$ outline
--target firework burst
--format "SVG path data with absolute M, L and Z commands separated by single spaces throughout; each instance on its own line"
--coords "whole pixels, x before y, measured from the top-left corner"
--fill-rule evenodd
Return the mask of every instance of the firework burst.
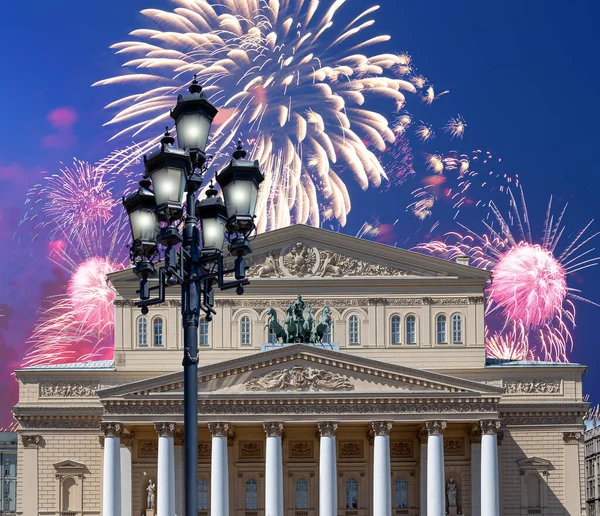
M 511 208 L 505 217 L 493 201 L 489 203 L 491 218 L 483 222 L 486 232 L 480 234 L 460 224 L 465 233 L 448 233 L 446 241 L 434 241 L 419 245 L 414 249 L 453 259 L 460 255 L 470 256 L 472 265 L 493 271 L 493 279 L 488 291 L 487 315 L 499 314 L 504 321 L 504 328 L 514 326 L 521 329 L 521 336 L 512 340 L 525 339 L 528 334 L 530 342 L 534 338 L 538 344 L 531 346 L 537 357 L 546 360 L 567 361 L 567 353 L 573 344 L 571 331 L 575 323 L 575 300 L 599 305 L 581 296 L 579 290 L 568 286 L 568 276 L 597 264 L 599 258 L 590 255 L 595 251 L 588 245 L 599 233 L 589 233 L 592 220 L 581 230 L 559 252 L 558 248 L 565 231 L 563 219 L 567 206 L 563 207 L 557 217 L 552 214 L 552 197 L 547 208 L 542 237 L 536 244 L 533 239 L 523 189 L 519 188 L 520 197 L 518 203 L 510 187 L 507 192 Z M 497 340 L 490 343 L 494 348 L 506 349 L 506 341 Z
M 393 112 L 406 106 L 406 95 L 429 85 L 423 77 L 414 75 L 411 58 L 407 54 L 369 53 L 371 47 L 389 40 L 390 36 L 373 33 L 375 6 L 350 14 L 345 0 L 330 3 L 307 0 L 268 2 L 264 0 L 187 1 L 175 0 L 176 7 L 173 12 L 150 9 L 141 12 L 153 24 L 164 29 L 140 29 L 132 32 L 133 40 L 112 45 L 118 54 L 133 57 L 123 65 L 132 71 L 121 76 L 99 81 L 96 85 L 124 84 L 141 86 L 141 92 L 119 99 L 106 107 L 119 110 L 108 123 L 122 126 L 115 137 L 127 134 L 142 137 L 169 120 L 169 111 L 193 74 L 197 74 L 212 102 L 221 107 L 209 147 L 217 169 L 229 153 L 229 145 L 239 135 L 251 145 L 253 158 L 259 160 L 266 177 L 259 197 L 257 210 L 260 231 L 297 223 L 320 224 L 323 220 L 334 219 L 344 225 L 351 206 L 345 175 L 352 174 L 362 189 L 380 185 L 389 178 L 376 155 L 395 142 L 396 136 L 386 117 L 373 106 L 383 110 L 387 100 L 391 105 L 384 112 Z M 156 140 L 147 140 L 139 145 L 142 152 L 148 151 Z

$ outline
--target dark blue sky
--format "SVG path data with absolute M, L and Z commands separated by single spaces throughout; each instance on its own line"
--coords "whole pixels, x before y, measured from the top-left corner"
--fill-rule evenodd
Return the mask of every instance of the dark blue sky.
M 438 108 L 445 113 L 462 114 L 469 125 L 461 148 L 486 149 L 502 156 L 505 168 L 519 175 L 524 185 L 533 226 L 540 229 L 547 200 L 552 193 L 560 203 L 570 202 L 565 222 L 571 233 L 598 215 L 597 173 L 600 103 L 598 92 L 598 54 L 597 23 L 600 7 L 594 2 L 553 0 L 488 2 L 474 1 L 422 1 L 380 0 L 382 7 L 377 17 L 378 31 L 393 35 L 387 51 L 407 51 L 419 68 L 440 90 L 450 90 L 450 94 L 440 99 Z M 89 87 L 97 80 L 119 74 L 121 61 L 108 47 L 115 42 L 125 40 L 128 32 L 145 24 L 138 10 L 151 7 L 170 9 L 166 0 L 84 2 L 71 0 L 52 2 L 33 0 L 25 4 L 10 1 L 3 6 L 0 21 L 0 46 L 3 56 L 0 95 L 3 117 L 2 143 L 0 147 L 0 237 L 22 243 L 4 254 L 0 303 L 11 304 L 14 315 L 7 327 L 0 326 L 0 345 L 6 349 L 4 361 L 21 356 L 23 341 L 31 328 L 32 313 L 40 306 L 39 280 L 51 281 L 51 272 L 42 247 L 25 243 L 30 237 L 17 229 L 27 189 L 39 179 L 41 170 L 55 170 L 59 161 L 69 162 L 73 156 L 93 162 L 111 148 L 105 143 L 112 131 L 101 126 L 109 117 L 101 108 L 116 97 L 113 90 Z M 594 402 L 600 401 L 600 383 L 598 379 L 595 323 L 600 315 L 600 308 L 578 304 L 574 359 L 591 366 L 584 386 Z M 382 197 L 374 192 L 354 199 L 347 231 L 353 235 L 364 220 L 373 216 L 392 223 L 399 215 L 393 191 Z M 572 279 L 590 298 L 600 302 L 600 276 L 594 268 Z M 47 120 L 48 114 L 59 107 L 71 107 L 78 119 L 67 127 Z M 412 233 L 417 230 L 408 224 L 395 232 Z

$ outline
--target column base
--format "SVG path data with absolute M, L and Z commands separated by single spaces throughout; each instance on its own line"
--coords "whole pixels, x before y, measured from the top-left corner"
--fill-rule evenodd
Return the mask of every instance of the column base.
M 448 510 L 448 515 L 451 516 L 457 516 L 458 514 L 457 507 L 449 507 Z
M 153 509 L 146 509 L 145 512 L 145 516 L 155 516 L 155 510 Z

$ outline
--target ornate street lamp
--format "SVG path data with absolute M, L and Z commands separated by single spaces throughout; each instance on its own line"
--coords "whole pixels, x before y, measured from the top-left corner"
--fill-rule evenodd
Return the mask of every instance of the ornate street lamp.
M 129 218 L 132 236 L 131 255 L 134 271 L 140 280 L 140 301 L 135 303 L 147 314 L 149 306 L 164 302 L 166 288 L 177 285 L 181 287 L 183 332 L 184 336 L 184 422 L 185 516 L 197 516 L 198 366 L 198 327 L 201 312 L 209 322 L 214 314 L 214 286 L 224 290 L 234 288 L 241 295 L 249 281 L 246 277 L 244 256 L 252 252 L 249 239 L 255 228 L 254 218 L 259 185 L 264 179 L 256 162 L 247 161 L 240 141 L 229 164 L 216 178 L 223 192 L 224 204 L 211 182 L 204 199 L 196 201 L 196 193 L 200 188 L 206 161 L 205 151 L 211 124 L 218 111 L 206 98 L 195 76 L 187 96 L 179 96 L 177 104 L 170 114 L 176 121 L 178 148 L 167 130 L 157 151 L 144 158 L 146 173 L 138 190 L 122 199 Z M 225 239 L 229 242 L 228 251 L 234 262 L 228 269 L 223 250 Z M 162 254 L 164 261 L 156 273 L 154 262 Z M 177 223 L 184 217 L 181 232 Z M 157 284 L 149 287 L 151 279 Z

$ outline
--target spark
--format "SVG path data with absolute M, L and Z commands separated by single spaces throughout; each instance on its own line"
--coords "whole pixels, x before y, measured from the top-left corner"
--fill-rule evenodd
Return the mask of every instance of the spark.
M 451 139 L 457 138 L 462 139 L 467 125 L 465 120 L 460 114 L 455 118 L 451 118 L 448 122 L 444 127 L 445 132 L 451 135 Z

